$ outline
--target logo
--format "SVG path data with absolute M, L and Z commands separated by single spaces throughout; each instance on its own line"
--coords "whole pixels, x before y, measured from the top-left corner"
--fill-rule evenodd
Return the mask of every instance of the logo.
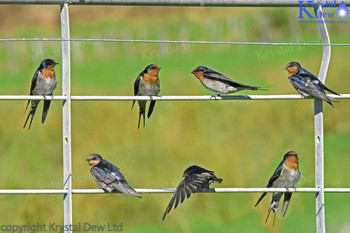
M 339 20 L 339 18 L 342 19 L 346 18 L 349 14 L 349 10 L 344 2 L 341 2 L 337 9 L 336 4 L 336 0 L 334 0 L 330 2 L 323 2 L 319 3 L 312 1 L 298 1 L 299 3 L 299 14 L 298 19 L 305 19 L 307 18 L 312 19 L 316 19 L 316 21 L 312 20 L 308 21 L 304 20 L 300 20 L 299 23 L 316 23 L 314 22 L 321 23 L 346 23 L 346 20 Z M 321 8 L 328 12 L 323 12 L 319 10 L 318 11 L 319 7 L 323 7 Z M 317 9 L 314 16 L 314 8 L 316 8 Z M 329 13 L 327 10 L 328 8 L 330 11 Z M 335 10 L 336 8 L 336 12 L 335 12 L 331 10 Z
M 336 12 L 339 18 L 346 18 L 348 16 L 349 12 L 349 11 L 344 2 L 342 2 L 339 6 Z

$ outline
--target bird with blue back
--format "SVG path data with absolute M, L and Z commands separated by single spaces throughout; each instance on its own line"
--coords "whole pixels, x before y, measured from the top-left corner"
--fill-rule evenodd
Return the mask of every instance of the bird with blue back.
M 304 98 L 310 96 L 325 101 L 333 107 L 334 107 L 332 103 L 336 101 L 324 92 L 327 91 L 339 96 L 339 94 L 330 89 L 323 84 L 318 78 L 318 77 L 301 67 L 301 65 L 297 62 L 294 61 L 287 64 L 285 68 L 289 73 L 289 77 L 288 77 L 290 82 L 299 94 Z
M 52 96 L 53 92 L 57 85 L 56 77 L 55 73 L 54 68 L 58 63 L 51 59 L 44 59 L 40 64 L 35 73 L 32 79 L 31 86 L 30 95 Z M 26 112 L 30 102 L 31 102 L 31 106 L 23 128 L 25 128 L 29 118 L 31 116 L 30 123 L 28 129 L 30 129 L 32 124 L 33 118 L 36 112 L 40 100 L 28 100 L 27 105 L 25 111 Z M 51 101 L 52 100 L 44 100 L 44 103 L 42 117 L 42 123 L 44 123 L 47 116 Z

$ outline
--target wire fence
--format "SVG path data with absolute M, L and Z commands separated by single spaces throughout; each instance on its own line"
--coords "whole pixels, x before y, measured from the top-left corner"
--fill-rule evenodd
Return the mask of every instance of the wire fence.
M 206 193 L 246 193 L 267 192 L 296 192 L 311 193 L 320 192 L 321 188 L 261 188 L 213 188 L 209 189 L 204 189 L 197 192 Z M 0 191 L 0 195 L 11 194 L 67 194 L 69 190 L 55 189 L 32 189 L 20 190 L 12 189 L 8 190 L 2 189 Z M 153 189 L 134 189 L 139 193 L 173 193 L 177 189 L 173 188 Z M 72 194 L 105 194 L 105 191 L 101 189 L 72 189 Z M 350 188 L 325 188 L 323 192 L 330 193 L 346 193 L 350 192 Z
M 204 96 L 71 96 L 69 100 L 76 101 L 124 101 L 145 100 L 168 101 L 207 101 L 230 100 L 304 100 L 313 99 L 309 97 L 304 98 L 299 95 L 245 95 L 223 96 L 216 96 L 206 95 Z M 41 96 L 19 95 L 0 95 L 0 100 L 62 100 L 66 100 L 69 98 L 66 96 Z M 332 94 L 329 94 L 329 96 L 334 99 L 350 99 L 350 94 L 341 94 L 340 96 Z
M 209 1 L 197 0 L 113 0 L 72 0 L 68 1 L 62 0 L 14 0 L 10 1 L 0 0 L 0 4 L 33 4 L 60 5 L 61 27 L 61 38 L 18 38 L 0 39 L 0 42 L 10 41 L 14 42 L 37 41 L 58 41 L 62 42 L 62 96 L 45 96 L 11 95 L 1 95 L 0 100 L 43 100 L 45 99 L 63 101 L 62 110 L 63 138 L 62 137 L 63 152 L 63 189 L 24 189 L 18 190 L 14 189 L 4 190 L 0 190 L 0 194 L 17 194 L 21 195 L 28 194 L 64 194 L 64 225 L 68 225 L 73 224 L 72 210 L 72 194 L 101 194 L 105 192 L 101 189 L 72 189 L 71 138 L 71 101 L 121 101 L 144 100 L 171 101 L 182 101 L 255 100 L 299 100 L 303 98 L 299 95 L 246 95 L 224 96 L 155 96 L 151 97 L 147 96 L 70 96 L 70 42 L 80 41 L 97 42 L 102 42 L 145 43 L 168 43 L 230 45 L 254 45 L 309 46 L 323 46 L 323 56 L 319 76 L 320 80 L 324 82 L 327 72 L 328 66 L 330 59 L 330 50 L 332 46 L 350 46 L 350 43 L 335 44 L 331 44 L 328 35 L 326 24 L 318 24 L 323 43 L 293 43 L 247 42 L 191 41 L 147 40 L 112 39 L 70 39 L 68 5 L 139 5 L 144 6 L 148 5 L 157 6 L 228 6 L 232 7 L 243 6 L 255 7 L 270 6 L 276 7 L 287 6 L 300 6 L 299 1 L 283 0 L 278 0 L 274 1 L 266 0 L 240 0 L 236 1 L 214 0 Z M 350 188 L 324 188 L 323 116 L 322 101 L 315 99 L 315 111 L 314 115 L 315 127 L 315 188 L 219 188 L 202 190 L 201 192 L 216 193 L 231 193 L 270 192 L 307 192 L 316 194 L 316 228 L 318 233 L 325 232 L 324 193 L 328 192 L 333 193 L 350 193 Z M 134 189 L 140 193 L 171 193 L 175 191 L 174 187 L 167 189 Z M 350 99 L 350 94 L 341 94 L 341 96 L 333 95 L 329 95 L 333 98 L 338 99 Z M 350 4 L 350 0 L 344 0 L 345 4 Z M 337 6 L 342 2 L 337 0 Z
M 220 41 L 183 41 L 179 40 L 173 41 L 175 40 L 145 40 L 123 39 L 71 39 L 49 38 L 3 38 L 5 39 L 0 39 L 0 43 L 1 42 L 9 41 L 8 42 L 34 41 L 38 42 L 39 41 L 43 42 L 47 41 L 56 41 L 60 42 L 64 41 L 77 42 L 113 42 L 136 43 L 157 43 L 180 44 L 200 44 L 205 45 L 203 44 L 225 45 L 264 45 L 297 46 L 350 46 L 350 43 L 331 43 L 327 44 L 319 43 L 302 43 L 280 42 L 242 42 Z
M 198 6 L 202 7 L 206 6 L 213 7 L 227 6 L 234 7 L 292 7 L 300 6 L 299 1 L 289 0 L 229 0 L 0 0 L 0 4 L 30 4 L 53 5 L 61 5 L 65 4 L 76 5 L 121 5 L 154 6 Z M 335 0 L 337 6 L 343 1 L 347 6 L 350 2 L 349 0 Z M 301 4 L 304 6 L 309 2 L 305 1 Z M 315 2 L 321 2 L 320 0 Z

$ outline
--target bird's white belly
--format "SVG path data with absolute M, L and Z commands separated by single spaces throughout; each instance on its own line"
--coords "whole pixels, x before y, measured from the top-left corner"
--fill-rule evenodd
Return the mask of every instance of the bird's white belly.
M 56 87 L 57 86 L 57 82 L 55 78 L 44 78 L 40 75 L 38 75 L 36 86 L 33 91 L 33 94 L 36 95 L 50 95 Z
M 141 82 L 139 87 L 139 91 L 137 95 L 146 96 L 154 96 L 159 94 L 160 90 L 158 85 L 157 84 L 153 84 L 153 85 L 148 82 L 149 83 L 145 83 Z
M 208 79 L 206 79 L 203 81 L 203 85 L 208 89 L 219 94 L 226 94 L 234 92 L 238 91 L 237 90 L 237 89 L 233 87 L 222 82 L 212 80 Z
M 281 175 L 278 179 L 274 182 L 273 187 L 284 187 L 289 188 L 294 187 L 295 184 L 300 180 L 301 176 L 299 170 L 289 169 L 284 165 Z

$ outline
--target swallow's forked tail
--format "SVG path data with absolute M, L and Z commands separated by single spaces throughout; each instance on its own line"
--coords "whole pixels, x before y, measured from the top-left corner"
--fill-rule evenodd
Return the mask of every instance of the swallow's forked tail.
M 28 129 L 30 129 L 32 124 L 33 119 L 38 105 L 38 103 L 41 101 L 33 100 L 31 102 L 31 107 L 29 111 L 28 115 L 24 124 L 23 128 L 25 128 L 29 118 L 31 115 L 31 119 Z M 29 100 L 27 104 L 26 109 L 27 110 L 30 100 Z
M 269 208 L 267 217 L 265 221 L 265 223 L 267 223 L 269 216 L 272 210 L 274 214 L 273 227 L 275 223 L 275 220 L 278 206 L 278 202 L 277 204 L 277 207 L 276 208 L 272 206 L 274 204 L 271 204 L 270 208 Z
M 273 224 L 274 227 L 276 215 L 279 204 L 280 199 L 283 194 L 284 193 L 279 193 L 275 192 L 274 194 L 273 192 L 273 199 L 272 197 L 271 205 L 270 205 L 267 217 L 265 221 L 266 224 L 267 222 L 271 211 L 273 211 L 274 215 L 274 219 Z
M 331 97 L 326 94 L 323 95 L 325 96 L 322 96 L 321 100 L 323 100 L 327 102 L 329 104 L 334 108 L 333 102 L 339 102 L 339 101 Z
M 143 117 L 143 127 L 145 127 L 145 115 L 146 109 L 145 111 L 146 107 L 146 101 L 139 101 L 139 117 L 138 124 L 138 128 L 140 128 L 140 123 L 142 115 Z
M 28 114 L 28 115 L 24 124 L 23 129 L 24 129 L 30 116 L 32 116 L 31 119 L 28 129 L 32 128 L 31 127 L 32 122 L 33 118 L 34 115 Z
M 30 102 L 30 100 L 28 100 L 25 110 L 24 114 L 25 113 L 26 113 L 27 110 Z

